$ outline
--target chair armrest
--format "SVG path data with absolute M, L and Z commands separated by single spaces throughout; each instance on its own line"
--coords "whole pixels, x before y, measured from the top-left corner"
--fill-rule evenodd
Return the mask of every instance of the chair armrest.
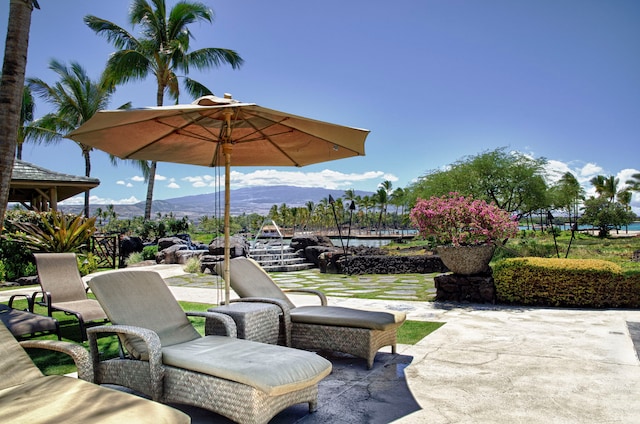
M 203 317 L 209 319 L 215 320 L 222 324 L 225 328 L 226 336 L 234 338 L 237 338 L 237 328 L 234 320 L 229 316 L 224 314 L 213 312 L 208 312 L 193 311 L 189 312 L 185 312 L 187 316 L 192 316 Z
M 32 297 L 26 294 L 15 294 L 11 296 L 8 303 L 9 308 L 13 308 L 13 303 L 15 298 L 18 297 L 23 297 L 26 299 L 27 303 L 27 309 L 29 312 L 33 312 L 33 310 Z
M 94 372 L 89 353 L 86 348 L 79 344 L 54 340 L 26 340 L 19 343 L 24 348 L 34 348 L 51 350 L 67 354 L 73 359 L 77 368 L 78 378 L 88 381 L 93 382 L 94 378 Z
M 323 292 L 313 289 L 308 289 L 300 288 L 298 289 L 289 289 L 283 290 L 283 292 L 288 293 L 304 293 L 313 294 L 319 297 L 321 304 L 321 306 L 327 306 L 327 299 Z
M 288 303 L 282 299 L 270 298 L 248 297 L 244 297 L 246 298 L 232 299 L 228 303 L 243 302 L 248 302 L 267 303 L 272 304 L 278 306 L 281 310 L 283 316 L 283 320 L 285 341 L 285 346 L 291 347 L 291 326 L 290 307 Z
M 100 381 L 95 381 L 98 377 L 97 372 L 100 361 L 100 356 L 97 344 L 97 339 L 99 334 L 106 334 L 129 335 L 138 337 L 143 340 L 146 345 L 148 354 L 149 372 L 151 384 L 152 399 L 159 402 L 162 397 L 163 389 L 164 367 L 162 361 L 162 348 L 159 336 L 153 331 L 145 328 L 125 325 L 108 325 L 88 328 L 87 333 L 89 346 L 89 350 L 95 372 L 94 374 L 94 382 L 100 385 Z
M 37 291 L 32 294 L 31 299 L 31 308 L 30 312 L 33 312 L 33 309 L 36 303 L 47 307 L 48 316 L 52 316 L 51 299 L 51 293 L 44 291 Z M 38 295 L 42 296 L 41 302 L 37 302 L 36 299 Z

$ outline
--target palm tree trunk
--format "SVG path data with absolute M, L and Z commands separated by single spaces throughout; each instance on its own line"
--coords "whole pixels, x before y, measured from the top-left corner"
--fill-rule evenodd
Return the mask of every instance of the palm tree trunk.
M 155 178 L 157 162 L 152 160 L 151 165 L 149 170 L 148 183 L 148 188 L 146 197 L 145 210 L 144 220 L 146 221 L 150 220 L 153 197 L 153 193 Z
M 11 178 L 16 150 L 16 143 L 24 83 L 27 58 L 29 35 L 33 5 L 32 0 L 10 0 L 10 6 L 5 50 L 0 87 L 0 231 L 2 230 L 8 201 Z

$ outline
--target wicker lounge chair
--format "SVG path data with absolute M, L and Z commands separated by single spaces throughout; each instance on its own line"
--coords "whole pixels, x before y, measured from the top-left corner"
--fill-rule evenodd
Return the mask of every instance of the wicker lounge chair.
M 318 382 L 331 372 L 331 362 L 311 352 L 255 342 L 236 338 L 236 328 L 232 318 L 224 314 L 205 312 L 185 314 L 160 275 L 154 271 L 120 270 L 94 276 L 88 283 L 114 325 L 88 328 L 89 344 L 95 370 L 95 382 L 121 385 L 143 393 L 158 401 L 191 405 L 210 410 L 238 422 L 253 424 L 267 423 L 276 414 L 289 406 L 299 403 L 308 403 L 311 412 L 317 409 Z M 117 333 L 121 338 L 129 357 L 100 361 L 96 340 L 98 333 Z M 225 323 L 228 336 L 201 336 L 194 328 L 186 315 L 197 315 Z
M 396 352 L 397 329 L 406 320 L 405 313 L 368 311 L 327 305 L 327 299 L 320 291 L 307 289 L 281 290 L 257 262 L 249 258 L 237 257 L 230 261 L 230 285 L 240 297 L 242 302 L 255 301 L 274 303 L 281 307 L 283 314 L 282 327 L 284 344 L 295 348 L 317 350 L 327 350 L 343 352 L 366 359 L 368 368 L 372 368 L 377 351 L 383 346 L 391 346 L 392 352 Z M 305 306 L 297 307 L 290 301 L 284 292 L 303 292 L 318 295 L 321 304 L 317 306 Z M 217 272 L 221 271 L 218 264 Z
M 86 329 L 87 323 L 98 321 L 106 322 L 107 316 L 98 302 L 87 297 L 87 289 L 79 273 L 75 253 L 36 253 L 35 256 L 39 282 L 43 291 L 32 294 L 31 308 L 36 303 L 46 306 L 48 314 L 51 318 L 53 312 L 57 311 L 76 316 L 79 322 L 81 341 L 86 340 Z M 41 296 L 41 301 L 37 300 L 37 296 Z
M 110 423 L 187 424 L 192 421 L 187 415 L 173 408 L 130 394 L 96 385 L 81 379 L 56 375 L 44 376 L 34 364 L 22 348 L 43 348 L 65 353 L 72 356 L 78 368 L 79 377 L 92 380 L 92 371 L 89 356 L 85 348 L 78 344 L 49 340 L 31 340 L 18 343 L 4 325 L 0 324 L 0 420 L 3 424 L 42 423 Z

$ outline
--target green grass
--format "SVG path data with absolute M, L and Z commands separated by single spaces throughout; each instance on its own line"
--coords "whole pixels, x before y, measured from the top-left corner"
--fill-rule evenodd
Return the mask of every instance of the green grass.
M 440 328 L 440 327 L 446 323 L 440 322 L 412 321 L 408 320 L 398 329 L 397 338 L 397 342 L 400 344 L 406 344 L 411 345 L 415 344 L 434 331 Z

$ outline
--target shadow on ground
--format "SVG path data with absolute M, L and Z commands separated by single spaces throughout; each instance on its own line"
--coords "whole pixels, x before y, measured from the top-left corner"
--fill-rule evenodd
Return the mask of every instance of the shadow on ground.
M 320 353 L 334 364 L 332 373 L 319 384 L 319 399 L 317 412 L 309 414 L 307 404 L 295 405 L 281 412 L 271 420 L 269 424 L 283 424 L 302 423 L 306 424 L 343 423 L 360 423 L 381 424 L 391 422 L 420 409 L 407 384 L 404 371 L 414 358 L 410 356 L 378 352 L 373 369 L 367 370 L 365 361 L 351 356 L 332 353 Z M 181 405 L 172 405 L 191 415 L 193 424 L 206 423 L 225 424 L 233 422 L 212 412 Z

